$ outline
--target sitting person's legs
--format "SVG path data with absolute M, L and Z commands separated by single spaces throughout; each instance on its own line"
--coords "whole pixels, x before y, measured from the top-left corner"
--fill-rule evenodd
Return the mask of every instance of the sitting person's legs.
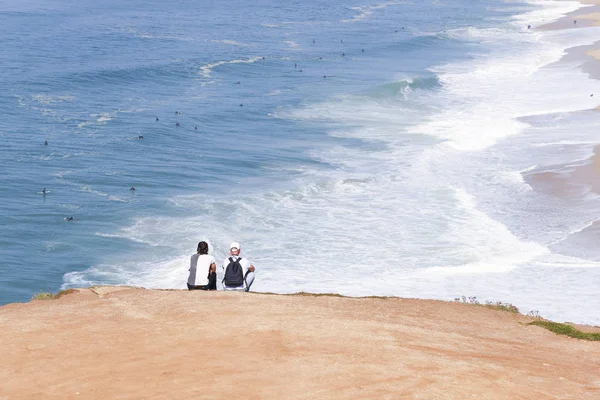
M 244 290 L 247 292 L 249 291 L 252 284 L 255 278 L 255 276 L 254 272 L 249 272 L 246 274 L 245 281 L 245 286 Z
M 211 272 L 211 273 L 208 278 L 210 282 L 206 285 L 193 285 L 187 284 L 189 290 L 217 290 L 216 285 L 216 272 Z
M 209 283 L 208 284 L 204 290 L 217 290 L 216 282 L 217 278 L 216 272 L 211 272 L 208 278 L 209 279 Z
M 188 290 L 203 290 L 204 286 L 200 285 L 190 285 L 189 283 L 187 284 Z

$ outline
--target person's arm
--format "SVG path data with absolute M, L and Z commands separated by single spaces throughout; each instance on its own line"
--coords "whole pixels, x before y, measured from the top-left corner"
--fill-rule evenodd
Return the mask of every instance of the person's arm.
M 247 269 L 248 272 L 255 272 L 255 268 L 253 264 L 248 260 L 247 261 L 247 262 L 249 265 Z
M 254 272 L 255 270 L 255 268 L 248 259 L 244 258 L 243 261 L 243 265 L 244 265 L 246 270 L 245 275 L 250 272 Z
M 208 290 L 217 290 L 216 283 L 217 278 L 216 269 L 216 264 L 214 261 L 210 266 L 210 272 L 208 277 L 208 281 L 209 281 L 207 286 Z

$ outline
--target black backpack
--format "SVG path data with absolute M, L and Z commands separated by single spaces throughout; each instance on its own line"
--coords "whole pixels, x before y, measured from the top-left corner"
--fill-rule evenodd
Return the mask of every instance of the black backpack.
M 243 286 L 244 280 L 244 276 L 243 269 L 240 263 L 241 257 L 235 260 L 230 256 L 228 266 L 226 267 L 223 282 L 226 286 L 233 287 L 238 287 Z

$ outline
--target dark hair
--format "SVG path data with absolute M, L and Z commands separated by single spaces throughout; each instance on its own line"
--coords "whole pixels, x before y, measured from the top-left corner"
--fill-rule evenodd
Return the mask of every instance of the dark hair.
M 204 241 L 202 241 L 198 243 L 198 245 L 197 250 L 198 254 L 208 254 L 208 252 L 209 248 L 207 243 Z

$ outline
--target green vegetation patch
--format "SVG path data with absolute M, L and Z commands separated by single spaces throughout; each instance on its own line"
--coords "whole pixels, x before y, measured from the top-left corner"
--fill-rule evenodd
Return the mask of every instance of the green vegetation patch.
M 496 310 L 504 311 L 512 313 L 519 314 L 519 309 L 515 306 L 509 303 L 506 303 L 499 302 L 495 303 L 487 303 L 482 305 L 488 308 Z
M 600 333 L 591 333 L 583 332 L 570 325 L 566 324 L 549 321 L 540 320 L 538 321 L 534 321 L 528 324 L 542 327 L 560 335 L 563 335 L 579 339 L 591 341 L 600 341 Z
M 57 295 L 52 293 L 41 293 L 34 295 L 32 298 L 32 300 L 48 300 L 57 298 Z
M 32 300 L 48 300 L 57 299 L 65 295 L 66 295 L 77 292 L 77 290 L 75 289 L 67 289 L 69 290 L 64 290 L 57 293 L 58 294 L 48 293 L 41 293 L 37 294 L 32 297 Z
M 475 296 L 470 297 L 462 296 L 454 299 L 455 302 L 459 302 L 481 306 L 491 309 L 508 312 L 512 313 L 519 314 L 520 312 L 518 308 L 512 304 L 508 303 L 487 301 L 484 303 L 479 302 Z
M 72 293 L 76 293 L 78 291 L 75 289 L 66 289 L 68 290 L 63 290 L 57 293 L 56 298 L 60 298 L 61 297 Z

